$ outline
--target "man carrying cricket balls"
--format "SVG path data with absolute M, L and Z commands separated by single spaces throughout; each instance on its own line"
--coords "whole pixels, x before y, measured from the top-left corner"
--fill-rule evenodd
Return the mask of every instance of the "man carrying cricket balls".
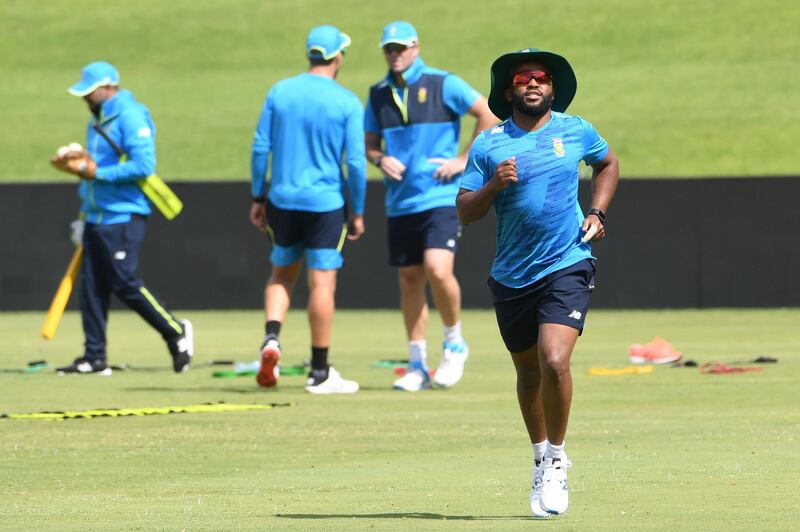
M 80 273 L 80 304 L 85 340 L 84 353 L 71 364 L 57 369 L 59 373 L 94 374 L 111 374 L 106 351 L 106 329 L 111 293 L 115 295 L 159 332 L 167 344 L 175 373 L 187 371 L 193 354 L 193 330 L 189 320 L 178 320 L 164 308 L 136 275 L 140 248 L 144 238 L 147 218 L 152 208 L 139 183 L 153 175 L 156 163 L 154 138 L 155 128 L 147 108 L 135 100 L 131 92 L 119 89 L 119 73 L 108 62 L 92 62 L 83 69 L 81 79 L 69 89 L 69 93 L 85 100 L 92 115 L 88 128 L 86 150 L 76 143 L 60 148 L 51 162 L 57 169 L 76 175 L 80 180 L 81 222 L 73 222 L 73 240 L 84 249 Z

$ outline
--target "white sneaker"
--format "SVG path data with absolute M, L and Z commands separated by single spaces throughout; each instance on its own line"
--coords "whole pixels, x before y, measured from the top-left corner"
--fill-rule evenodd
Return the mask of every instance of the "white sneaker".
M 434 377 L 435 384 L 442 387 L 450 387 L 458 383 L 463 375 L 464 367 L 469 355 L 469 350 L 467 344 L 463 341 L 459 343 L 445 342 L 443 346 L 442 358 L 439 367 L 436 371 Z
M 168 347 L 173 361 L 173 370 L 177 373 L 185 372 L 189 369 L 194 353 L 194 347 L 193 328 L 191 322 L 185 318 L 178 321 L 181 324 L 183 331 L 175 343 L 168 343 Z
M 534 466 L 532 480 L 532 487 L 530 497 L 530 506 L 533 517 L 537 519 L 545 519 L 553 516 L 550 513 L 542 508 L 540 500 L 542 491 L 543 481 L 542 479 L 543 473 L 542 461 L 534 462 Z
M 393 388 L 399 390 L 413 392 L 431 388 L 431 381 L 428 369 L 418 363 L 407 366 L 405 374 L 394 382 Z
M 540 499 L 541 508 L 552 514 L 560 514 L 565 512 L 568 508 L 569 496 L 567 480 L 566 468 L 571 466 L 571 462 L 565 457 L 562 459 L 554 459 L 551 457 L 544 459 L 541 466 L 542 472 L 542 489 Z
M 359 389 L 359 383 L 343 379 L 337 370 L 333 367 L 329 367 L 328 372 L 328 377 L 325 381 L 315 384 L 313 378 L 309 378 L 305 387 L 306 391 L 313 394 L 349 394 L 356 393 Z
M 184 351 L 188 354 L 189 357 L 193 357 L 194 353 L 194 348 L 193 327 L 191 322 L 187 319 L 180 319 L 179 321 L 184 331 L 178 342 L 178 346 L 179 350 Z

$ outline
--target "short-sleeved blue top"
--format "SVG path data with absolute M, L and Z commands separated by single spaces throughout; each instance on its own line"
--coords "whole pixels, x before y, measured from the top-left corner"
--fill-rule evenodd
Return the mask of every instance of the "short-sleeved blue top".
M 580 160 L 592 165 L 603 160 L 608 152 L 608 144 L 589 123 L 577 116 L 552 111 L 550 122 L 534 132 L 523 131 L 510 119 L 481 133 L 473 143 L 467 167 L 459 186 L 470 191 L 480 188 L 491 179 L 498 164 L 515 155 L 519 182 L 499 192 L 493 203 L 497 217 L 497 249 L 491 275 L 496 281 L 510 288 L 523 288 L 549 274 L 591 257 L 591 244 L 581 243 L 583 215 L 577 197 Z

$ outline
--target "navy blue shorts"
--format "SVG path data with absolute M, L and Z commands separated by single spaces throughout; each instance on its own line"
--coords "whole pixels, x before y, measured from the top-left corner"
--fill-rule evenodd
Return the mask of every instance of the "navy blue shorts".
M 288 266 L 298 261 L 305 251 L 308 268 L 326 270 L 339 269 L 343 264 L 341 251 L 346 233 L 346 216 L 344 207 L 328 212 L 316 212 L 281 209 L 267 201 L 268 230 L 273 246 L 270 259 L 275 266 Z
M 440 207 L 412 214 L 388 218 L 389 262 L 391 266 L 399 267 L 423 264 L 425 249 L 445 249 L 455 252 L 461 231 L 461 227 L 457 216 L 455 207 Z
M 573 265 L 553 273 L 526 287 L 515 289 L 507 287 L 490 278 L 488 283 L 493 294 L 496 316 L 501 335 L 508 350 L 512 353 L 518 353 L 533 347 L 538 341 L 539 325 L 543 323 L 554 323 L 570 326 L 582 332 L 589 307 L 589 301 L 594 288 L 595 267 L 592 260 L 587 259 Z

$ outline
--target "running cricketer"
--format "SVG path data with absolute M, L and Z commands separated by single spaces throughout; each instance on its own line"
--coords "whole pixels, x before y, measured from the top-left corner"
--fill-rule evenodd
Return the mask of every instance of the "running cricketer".
M 483 218 L 493 205 L 497 218 L 496 254 L 488 283 L 492 293 L 500 332 L 516 368 L 518 402 L 534 451 L 534 467 L 530 506 L 534 517 L 541 518 L 565 512 L 568 506 L 567 468 L 571 465 L 563 448 L 572 396 L 570 357 L 585 320 L 594 283 L 595 266 L 590 241 L 605 237 L 606 212 L 616 189 L 619 172 L 618 159 L 588 121 L 564 113 L 576 93 L 577 81 L 568 61 L 560 55 L 532 48 L 500 56 L 492 65 L 489 105 L 494 114 L 505 121 L 479 135 L 473 144 L 457 200 L 458 217 L 466 224 Z M 580 160 L 592 167 L 592 204 L 585 217 L 577 200 Z

